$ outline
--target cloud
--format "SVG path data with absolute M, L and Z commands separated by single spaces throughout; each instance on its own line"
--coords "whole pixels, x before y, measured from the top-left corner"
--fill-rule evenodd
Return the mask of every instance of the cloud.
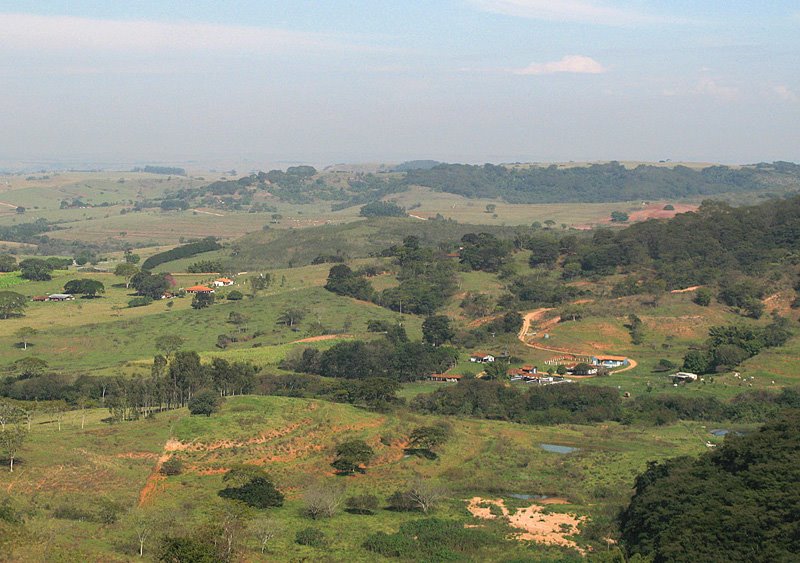
M 589 57 L 580 55 L 567 55 L 560 60 L 544 63 L 532 63 L 524 68 L 511 70 L 514 74 L 523 75 L 545 75 L 559 73 L 588 74 L 600 74 L 608 71 L 604 66 L 595 60 Z
M 84 50 L 99 52 L 152 54 L 167 52 L 187 52 L 208 51 L 242 53 L 270 53 L 301 50 L 360 50 L 369 48 L 346 42 L 337 36 L 272 28 L 240 26 L 185 22 L 162 22 L 143 20 L 110 20 L 63 16 L 47 16 L 27 14 L 0 14 L 0 33 L 4 50 L 43 51 L 65 51 Z
M 739 89 L 735 87 L 722 85 L 718 83 L 712 78 L 704 77 L 706 78 L 701 78 L 694 90 L 694 93 L 713 97 L 722 100 L 729 101 L 735 99 L 739 96 Z
M 772 88 L 773 93 L 781 99 L 785 101 L 792 102 L 796 102 L 800 101 L 800 97 L 786 85 L 777 85 Z
M 591 23 L 603 25 L 620 26 L 676 21 L 668 18 L 663 18 L 628 9 L 619 8 L 592 0 L 470 0 L 478 9 L 489 12 L 516 17 L 552 21 Z

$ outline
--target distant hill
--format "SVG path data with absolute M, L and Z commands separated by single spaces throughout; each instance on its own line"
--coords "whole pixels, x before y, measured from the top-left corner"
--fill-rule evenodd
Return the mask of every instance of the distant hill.
M 416 235 L 424 246 L 435 246 L 440 243 L 457 241 L 468 232 L 487 232 L 498 235 L 512 236 L 516 229 L 512 227 L 501 227 L 482 225 L 469 225 L 446 220 L 422 220 L 411 218 L 381 217 L 339 225 L 328 225 L 310 228 L 285 230 L 274 230 L 252 233 L 233 243 L 234 254 L 225 260 L 225 265 L 234 270 L 251 270 L 256 268 L 310 265 L 317 256 L 343 256 L 347 258 L 367 257 L 402 241 L 405 236 Z
M 408 169 L 405 179 L 406 185 L 416 185 L 469 197 L 498 197 L 510 203 L 592 203 L 641 200 L 674 199 L 729 193 L 758 192 L 773 190 L 783 192 L 800 189 L 800 166 L 786 161 L 735 168 L 724 166 L 712 166 L 698 170 L 679 165 L 674 167 L 642 165 L 629 169 L 617 162 L 564 168 L 556 165 L 544 167 L 516 168 L 487 164 L 481 166 L 457 164 L 440 164 L 429 169 Z
M 429 170 L 443 163 L 433 160 L 415 160 L 404 162 L 394 167 L 393 172 L 404 172 L 412 170 Z

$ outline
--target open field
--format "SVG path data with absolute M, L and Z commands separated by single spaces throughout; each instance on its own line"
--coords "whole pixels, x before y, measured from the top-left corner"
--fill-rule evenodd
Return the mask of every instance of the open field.
M 287 497 L 284 507 L 259 512 L 280 522 L 280 531 L 269 547 L 267 560 L 287 560 L 302 557 L 372 561 L 381 559 L 360 547 L 365 538 L 376 531 L 395 532 L 402 522 L 424 517 L 420 514 L 378 510 L 374 516 L 359 516 L 342 512 L 332 518 L 314 521 L 301 516 L 303 493 L 318 482 L 345 487 L 347 496 L 368 492 L 384 498 L 419 474 L 448 488 L 447 499 L 433 515 L 474 525 L 482 524 L 467 512 L 467 500 L 475 496 L 506 499 L 511 507 L 530 505 L 508 495 L 545 495 L 565 498 L 569 505 L 552 505 L 552 509 L 601 519 L 605 506 L 626 497 L 634 476 L 650 460 L 703 451 L 707 432 L 697 424 L 685 424 L 655 429 L 624 428 L 613 424 L 602 426 L 523 427 L 509 423 L 453 419 L 454 435 L 442 449 L 437 460 L 405 456 L 403 448 L 411 429 L 436 419 L 400 412 L 384 416 L 326 402 L 272 397 L 239 397 L 228 399 L 222 412 L 210 418 L 189 416 L 184 409 L 162 413 L 152 419 L 109 425 L 99 421 L 105 411 L 87 411 L 85 430 L 80 429 L 80 412 L 68 413 L 59 432 L 47 416 L 39 416 L 14 473 L 0 472 L 0 489 L 12 493 L 17 504 L 28 513 L 27 528 L 39 539 L 15 549 L 13 559 L 23 561 L 66 559 L 132 561 L 137 545 L 131 524 L 140 516 L 162 522 L 144 548 L 149 557 L 160 533 L 198 526 L 227 506 L 216 494 L 222 487 L 221 473 L 236 463 L 255 463 L 266 469 Z M 336 443 L 349 438 L 362 438 L 375 449 L 376 456 L 364 475 L 335 477 L 329 465 Z M 507 540 L 481 554 L 484 559 L 543 554 L 550 548 Z M 52 517 L 55 511 L 95 511 L 109 506 L 117 519 L 111 524 Z M 323 530 L 331 543 L 324 549 L 298 546 L 292 542 L 296 531 L 311 525 Z M 179 458 L 185 467 L 182 475 L 167 478 L 150 472 L 165 455 Z M 542 451 L 541 442 L 579 447 L 576 453 L 565 455 Z M 241 539 L 252 560 L 260 560 L 253 536 L 242 532 Z M 568 535 L 583 547 L 602 547 L 596 541 L 575 533 Z

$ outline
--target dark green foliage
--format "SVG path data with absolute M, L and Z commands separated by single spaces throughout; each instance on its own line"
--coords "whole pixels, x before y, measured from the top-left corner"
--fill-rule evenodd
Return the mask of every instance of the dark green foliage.
M 221 247 L 212 236 L 200 241 L 182 245 L 167 251 L 153 255 L 146 259 L 142 264 L 142 270 L 151 270 L 161 264 L 172 261 L 193 256 L 202 253 L 220 249 Z
M 169 175 L 186 176 L 186 172 L 185 169 L 178 167 L 147 165 L 143 167 L 136 167 L 131 170 L 134 172 L 140 172 L 164 175 Z
M 424 413 L 454 415 L 466 415 L 481 418 L 506 420 L 531 423 L 584 423 L 618 419 L 623 411 L 618 390 L 612 388 L 575 384 L 526 388 L 523 392 L 514 387 L 508 387 L 501 382 L 474 380 L 465 380 L 457 385 L 441 388 L 428 395 L 419 395 L 411 404 L 413 409 Z
M 361 465 L 367 465 L 374 456 L 374 450 L 362 440 L 350 440 L 339 444 L 336 448 L 336 457 L 331 464 L 337 471 L 343 474 L 352 474 L 356 472 L 364 473 L 366 471 Z
M 413 430 L 409 437 L 409 447 L 406 449 L 411 453 L 419 453 L 425 457 L 435 459 L 437 456 L 434 450 L 445 443 L 449 439 L 452 434 L 452 428 L 446 423 L 442 423 L 437 425 L 417 427 Z
M 346 501 L 347 512 L 354 514 L 367 515 L 372 515 L 379 505 L 379 500 L 377 496 L 370 494 L 363 494 L 357 496 L 349 497 Z
M 199 261 L 191 264 L 187 267 L 187 272 L 192 273 L 218 273 L 223 271 L 222 264 L 218 261 L 204 260 Z
M 54 268 L 50 263 L 45 260 L 33 258 L 22 260 L 19 265 L 22 277 L 29 280 L 36 281 L 47 281 L 53 278 L 51 274 Z
M 82 294 L 88 297 L 94 297 L 100 293 L 104 293 L 105 289 L 103 283 L 97 280 L 87 279 L 79 279 L 75 280 L 71 280 L 64 285 L 64 292 L 71 294 Z
M 27 306 L 27 299 L 24 295 L 11 291 L 0 291 L 0 317 L 7 319 L 11 317 L 21 315 Z
M 489 233 L 470 234 L 463 235 L 461 240 L 462 246 L 460 253 L 460 261 L 474 270 L 480 270 L 490 272 L 498 272 L 510 255 L 513 247 L 510 241 L 502 240 Z
M 363 217 L 402 217 L 407 216 L 406 209 L 393 202 L 376 201 L 361 207 L 359 215 Z
M 444 315 L 433 315 L 427 317 L 423 322 L 422 326 L 423 338 L 424 341 L 435 346 L 441 345 L 453 338 L 454 333 L 450 325 L 450 320 L 448 316 Z
M 0 520 L 12 524 L 21 524 L 23 521 L 22 515 L 16 509 L 10 497 L 6 496 L 0 502 Z
M 454 561 L 471 560 L 477 556 L 480 549 L 503 542 L 500 538 L 480 529 L 466 529 L 463 522 L 430 518 L 404 522 L 397 533 L 391 535 L 381 531 L 371 535 L 365 540 L 363 547 L 368 550 L 384 557 L 392 557 L 420 561 Z
M 281 366 L 298 371 L 304 371 L 329 377 L 353 379 L 384 377 L 401 381 L 410 381 L 423 378 L 433 373 L 441 373 L 456 363 L 459 354 L 453 348 L 441 346 L 434 347 L 418 342 L 391 341 L 387 340 L 342 342 L 322 352 L 304 352 L 300 362 L 285 361 Z
M 275 486 L 264 471 L 254 466 L 240 466 L 232 469 L 223 477 L 223 482 L 230 483 L 230 485 L 218 493 L 220 497 L 243 502 L 253 508 L 263 509 L 283 506 L 284 496 Z
M 204 390 L 197 393 L 189 400 L 188 405 L 189 410 L 192 415 L 204 415 L 208 417 L 219 410 L 223 399 L 216 392 L 209 390 Z
M 743 361 L 758 354 L 764 347 L 777 347 L 782 345 L 791 337 L 788 320 L 776 316 L 774 321 L 765 327 L 741 325 L 718 326 L 709 328 L 709 338 L 706 342 L 704 350 L 691 350 L 685 355 L 683 367 L 686 371 L 699 374 L 716 372 L 734 368 Z
M 620 211 L 612 211 L 611 216 L 611 222 L 626 222 L 629 220 L 629 216 L 627 213 Z
M 695 294 L 692 300 L 695 304 L 706 307 L 711 304 L 712 297 L 712 293 L 709 289 L 705 288 L 701 288 L 696 290 Z
M 295 537 L 295 542 L 296 544 L 318 548 L 323 548 L 327 545 L 327 541 L 323 531 L 313 527 L 309 527 L 298 531 Z
M 630 554 L 654 555 L 656 562 L 677 561 L 717 561 L 766 562 L 794 560 L 800 551 L 800 519 L 796 516 L 800 502 L 800 489 L 796 485 L 800 477 L 800 416 L 797 411 L 790 411 L 751 435 L 729 437 L 722 446 L 695 459 L 684 457 L 650 465 L 636 480 L 634 497 L 620 518 L 623 542 Z
M 526 302 L 532 306 L 544 306 L 557 305 L 573 299 L 578 295 L 578 289 L 564 284 L 563 282 L 547 279 L 543 279 L 537 276 L 529 276 L 515 278 L 508 288 L 511 294 L 521 301 Z
M 0 240 L 29 243 L 36 244 L 45 242 L 47 236 L 39 236 L 43 233 L 51 231 L 52 228 L 45 219 L 38 219 L 31 223 L 25 223 L 8 226 L 0 226 Z
M 639 345 L 643 343 L 645 339 L 643 323 L 639 317 L 633 313 L 628 316 L 628 324 L 625 326 L 628 328 L 631 338 L 631 343 L 635 345 Z
M 0 272 L 11 272 L 19 270 L 19 266 L 18 265 L 15 257 L 11 255 L 7 254 L 0 254 Z
M 669 211 L 673 211 L 675 209 L 673 205 L 671 204 L 666 204 L 663 208 L 663 210 Z
M 161 541 L 158 560 L 165 563 L 219 563 L 219 559 L 216 546 L 211 538 L 201 537 L 186 537 L 166 536 Z
M 190 306 L 194 309 L 202 309 L 210 306 L 214 304 L 215 298 L 215 294 L 208 292 L 199 292 L 194 295 Z
M 164 274 L 151 274 L 147 272 L 140 272 L 131 278 L 131 284 L 140 296 L 146 296 L 155 300 L 161 298 L 164 293 L 171 287 L 169 280 Z
M 667 359 L 660 359 L 652 371 L 657 372 L 663 372 L 675 370 L 679 367 L 677 364 Z
M 160 471 L 163 475 L 170 476 L 175 476 L 181 474 L 183 469 L 183 464 L 179 459 L 175 457 L 171 457 L 161 465 Z
M 237 290 L 233 290 L 227 294 L 226 299 L 229 300 L 235 301 L 242 300 L 244 296 L 243 293 Z
M 363 300 L 369 300 L 373 298 L 374 291 L 369 281 L 364 276 L 354 273 L 347 265 L 339 264 L 332 267 L 329 273 L 325 289 L 334 293 Z
M 135 307 L 146 306 L 150 304 L 154 301 L 152 297 L 146 296 L 138 297 L 132 299 L 128 301 L 128 307 L 133 308 Z
M 440 191 L 458 194 L 468 197 L 501 198 L 510 203 L 606 202 L 676 198 L 730 192 L 760 191 L 784 182 L 796 183 L 800 173 L 798 165 L 777 163 L 770 165 L 764 164 L 736 169 L 716 165 L 698 171 L 680 165 L 670 168 L 642 165 L 630 170 L 617 162 L 582 167 L 561 168 L 555 165 L 547 167 L 511 168 L 489 164 L 478 166 L 455 164 L 442 164 L 427 170 L 409 170 L 406 174 L 405 184 L 424 186 Z
M 764 310 L 764 306 L 761 300 L 764 296 L 764 289 L 761 284 L 753 280 L 744 279 L 735 282 L 725 281 L 722 285 L 718 297 L 719 301 L 729 306 L 737 308 L 745 315 L 756 319 L 760 318 Z

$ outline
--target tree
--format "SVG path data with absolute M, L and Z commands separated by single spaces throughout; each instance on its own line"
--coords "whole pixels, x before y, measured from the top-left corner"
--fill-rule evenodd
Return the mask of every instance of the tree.
M 22 314 L 27 305 L 27 299 L 25 296 L 15 292 L 9 291 L 0 291 L 0 314 L 4 320 L 14 316 L 18 316 Z
M 18 452 L 21 448 L 27 436 L 27 432 L 23 427 L 17 426 L 7 428 L 0 432 L 0 449 L 9 461 L 11 473 L 14 469 L 14 463 Z
M 251 297 L 255 297 L 258 291 L 265 290 L 270 286 L 273 280 L 272 275 L 268 273 L 263 275 L 263 273 L 256 276 L 250 277 L 249 282 L 251 290 Z
M 272 519 L 261 518 L 251 521 L 251 522 L 249 527 L 253 535 L 257 540 L 259 544 L 261 554 L 265 553 L 270 542 L 282 532 L 283 528 L 279 521 Z
M 303 498 L 304 502 L 304 513 L 312 519 L 327 518 L 334 516 L 338 511 L 344 500 L 345 490 L 341 483 L 335 484 L 319 482 L 310 487 L 306 492 Z
M 422 450 L 431 454 L 435 457 L 432 451 L 447 441 L 451 434 L 451 429 L 446 424 L 437 424 L 439 425 L 425 426 L 415 428 L 411 433 L 409 439 L 410 449 L 417 450 Z
M 0 254 L 0 272 L 10 272 L 17 271 L 19 268 L 15 257 L 9 254 Z
M 228 486 L 217 494 L 223 498 L 240 501 L 251 507 L 261 509 L 283 506 L 284 496 L 275 486 L 264 471 L 257 467 L 251 466 L 242 466 L 231 469 L 223 478 L 223 482 L 230 483 L 234 486 Z
M 349 440 L 338 445 L 335 452 L 337 456 L 331 464 L 338 471 L 343 474 L 353 474 L 356 472 L 364 473 L 365 469 L 361 466 L 368 464 L 374 456 L 374 450 L 362 440 Z
M 485 207 L 485 213 L 492 214 L 494 214 L 496 210 L 496 204 L 487 204 Z
M 27 350 L 28 341 L 33 337 L 38 334 L 38 330 L 34 328 L 29 326 L 25 326 L 20 328 L 15 331 L 14 335 L 18 338 L 23 342 L 23 349 Z
M 423 513 L 427 514 L 434 509 L 446 497 L 447 493 L 445 488 L 434 484 L 430 480 L 419 477 L 412 482 L 411 488 L 407 492 L 408 497 L 412 503 L 418 507 Z
M 484 370 L 485 372 L 485 379 L 494 380 L 502 380 L 507 378 L 507 375 L 509 366 L 509 362 L 499 359 L 494 362 L 487 364 Z
M 300 308 L 291 307 L 284 310 L 278 318 L 278 322 L 287 326 L 292 327 L 297 323 L 301 321 L 306 315 L 306 311 Z
M 422 326 L 423 340 L 435 346 L 443 344 L 454 337 L 454 332 L 450 326 L 450 319 L 445 315 L 433 315 L 426 318 Z
M 131 518 L 131 526 L 134 531 L 138 545 L 138 549 L 139 557 L 143 557 L 145 543 L 152 535 L 154 531 L 158 530 L 161 524 L 160 518 L 156 518 L 154 514 L 146 511 L 140 508 L 135 509 Z
M 706 307 L 710 305 L 712 297 L 712 293 L 709 289 L 705 288 L 701 288 L 696 291 L 693 299 L 692 300 L 695 304 Z
M 136 290 L 139 295 L 151 297 L 153 300 L 161 299 L 165 291 L 171 287 L 170 281 L 165 274 L 150 274 L 149 272 L 141 271 L 130 278 L 130 283 Z
M 223 399 L 216 393 L 210 390 L 204 390 L 206 391 L 201 391 L 194 395 L 188 404 L 189 411 L 193 415 L 204 415 L 208 417 L 219 410 Z
M 21 417 L 22 413 L 21 409 L 14 404 L 6 400 L 0 400 L 0 431 L 5 432 L 7 424 L 16 422 Z
M 47 281 L 52 279 L 51 273 L 54 269 L 51 264 L 44 260 L 31 258 L 24 260 L 19 264 L 21 272 L 21 276 L 26 279 L 34 281 Z
M 129 248 L 124 251 L 124 257 L 125 263 L 133 265 L 137 264 L 140 260 L 140 256 L 138 254 L 134 254 Z
M 125 278 L 126 282 L 126 289 L 130 287 L 131 281 L 133 277 L 137 275 L 140 271 L 138 267 L 132 263 L 127 262 L 118 264 L 115 268 L 114 273 L 117 276 Z
M 627 213 L 620 211 L 612 211 L 611 216 L 611 222 L 626 222 L 629 220 L 629 216 Z
M 71 294 L 81 294 L 90 298 L 94 297 L 99 293 L 105 293 L 104 284 L 98 280 L 86 279 L 81 279 L 77 280 L 72 280 L 66 283 L 64 287 L 65 292 Z
M 180 349 L 185 344 L 185 339 L 178 335 L 172 334 L 169 334 L 158 337 L 155 341 L 155 345 L 156 349 L 164 353 L 168 357 L 170 356 Z
M 244 296 L 243 293 L 237 290 L 234 290 L 230 292 L 226 295 L 227 300 L 235 301 L 242 300 Z
M 195 294 L 193 299 L 191 303 L 191 307 L 197 310 L 209 307 L 214 304 L 215 298 L 214 294 L 209 292 L 199 292 Z

